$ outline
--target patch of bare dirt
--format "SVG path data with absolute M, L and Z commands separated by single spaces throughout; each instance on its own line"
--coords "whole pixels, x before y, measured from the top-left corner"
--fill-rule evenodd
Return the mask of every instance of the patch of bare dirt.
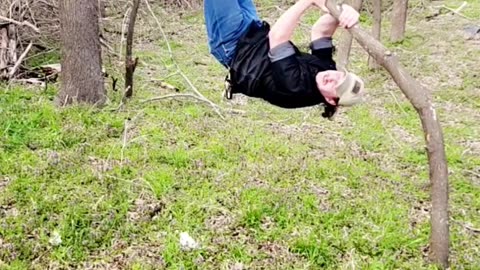
M 410 227 L 413 231 L 414 230 L 429 220 L 430 216 L 431 204 L 427 202 L 421 201 L 416 201 L 413 206 L 410 210 L 408 215 L 409 217 L 410 223 Z
M 0 267 L 2 266 L 2 262 L 4 261 L 8 262 L 10 261 L 14 261 L 17 257 L 18 256 L 16 253 L 15 246 L 12 244 L 7 242 L 3 239 L 0 236 Z
M 94 174 L 96 176 L 101 179 L 106 172 L 113 170 L 116 166 L 121 166 L 121 162 L 116 160 L 110 160 L 102 159 L 95 157 L 90 156 L 92 157 L 87 158 L 90 164 L 90 168 Z
M 4 191 L 7 187 L 11 181 L 11 178 L 7 176 L 0 176 L 0 193 Z
M 143 193 L 135 200 L 127 213 L 127 220 L 130 222 L 143 222 L 151 220 L 158 216 L 162 211 L 165 207 L 165 203 L 156 199 L 152 196 L 145 193 Z
M 222 233 L 227 231 L 231 229 L 231 225 L 234 224 L 234 220 L 232 216 L 228 214 L 224 213 L 220 213 L 220 214 L 212 216 L 205 221 L 205 224 L 206 228 L 211 230 L 215 232 L 216 233 Z

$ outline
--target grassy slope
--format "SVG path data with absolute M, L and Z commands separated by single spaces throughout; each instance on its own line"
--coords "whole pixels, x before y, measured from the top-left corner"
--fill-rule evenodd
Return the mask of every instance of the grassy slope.
M 384 72 L 369 72 L 365 66 L 366 55 L 355 45 L 351 69 L 364 75 L 369 85 L 370 103 L 342 112 L 333 123 L 320 118 L 318 109 L 281 110 L 256 100 L 238 98 L 232 102 L 223 101 L 220 96 L 224 71 L 207 53 L 201 13 L 193 13 L 164 22 L 175 57 L 183 70 L 203 94 L 223 107 L 244 110 L 243 115 L 225 112 L 226 120 L 222 121 L 209 107 L 199 103 L 171 100 L 149 103 L 139 103 L 144 99 L 168 93 L 149 78 L 161 79 L 176 72 L 158 30 L 151 27 L 153 20 L 144 15 L 137 41 L 142 62 L 137 71 L 138 92 L 133 102 L 120 112 L 110 112 L 119 103 L 119 93 L 110 93 L 111 104 L 102 111 L 86 107 L 57 109 L 51 103 L 57 89 L 40 90 L 6 86 L 0 94 L 0 268 L 11 269 L 81 268 L 138 269 L 240 269 L 241 265 L 253 269 L 430 269 L 425 259 L 429 233 L 428 214 L 429 207 L 428 170 L 421 130 L 416 114 Z M 421 19 L 434 11 L 413 4 L 406 42 L 391 45 L 414 76 L 433 91 L 439 115 L 444 127 L 446 148 L 450 167 L 451 199 L 452 269 L 479 269 L 480 236 L 467 228 L 480 228 L 480 203 L 479 78 L 473 71 L 478 67 L 479 45 L 462 39 L 461 29 L 468 21 L 447 14 L 427 23 Z M 201 249 L 189 252 L 180 250 L 179 235 L 184 230 L 201 243 Z M 280 12 L 266 2 L 259 10 L 262 15 L 273 18 Z M 479 17 L 480 5 L 474 0 L 470 0 L 465 15 Z M 178 76 L 169 76 L 166 80 L 188 93 L 188 85 Z M 305 47 L 307 34 L 295 37 L 299 45 Z M 56 246 L 49 241 L 58 233 L 62 243 Z M 461 0 L 445 3 L 452 7 L 460 6 Z M 311 22 L 314 17 L 311 13 L 304 21 Z

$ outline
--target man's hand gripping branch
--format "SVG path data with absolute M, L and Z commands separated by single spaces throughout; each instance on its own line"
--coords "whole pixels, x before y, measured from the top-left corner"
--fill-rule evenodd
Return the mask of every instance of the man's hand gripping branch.
M 290 40 L 296 27 L 297 27 L 301 17 L 311 6 L 315 6 L 327 13 L 319 18 L 319 19 L 312 28 L 312 40 L 324 37 L 332 37 L 337 27 L 349 28 L 358 23 L 359 13 L 349 5 L 342 5 L 342 11 L 338 21 L 329 14 L 328 15 L 328 10 L 325 5 L 325 0 L 299 0 L 285 12 L 280 17 L 270 30 L 269 36 L 270 48 L 273 48 Z

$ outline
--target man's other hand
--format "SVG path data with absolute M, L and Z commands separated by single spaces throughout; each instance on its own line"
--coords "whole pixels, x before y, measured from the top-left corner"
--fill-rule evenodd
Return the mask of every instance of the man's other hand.
M 339 17 L 339 26 L 348 29 L 352 27 L 358 23 L 359 21 L 359 13 L 352 7 L 348 5 L 344 4 L 342 6 L 342 11 Z

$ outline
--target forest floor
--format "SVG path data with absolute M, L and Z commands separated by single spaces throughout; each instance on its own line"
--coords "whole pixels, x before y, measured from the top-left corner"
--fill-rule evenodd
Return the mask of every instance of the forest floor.
M 154 8 L 171 48 L 172 56 L 160 29 L 146 7 L 140 10 L 134 50 L 140 61 L 137 69 L 134 99 L 118 110 L 122 91 L 113 92 L 108 81 L 110 101 L 105 108 L 73 107 L 58 109 L 53 103 L 58 84 L 45 89 L 7 85 L 0 90 L 0 269 L 384 269 L 435 269 L 427 260 L 430 228 L 429 175 L 423 134 L 417 114 L 385 71 L 370 71 L 367 66 L 367 54 L 354 42 L 350 69 L 365 78 L 368 94 L 366 104 L 342 110 L 333 121 L 323 120 L 320 108 L 289 110 L 276 108 L 262 101 L 239 96 L 230 101 L 222 100 L 224 69 L 208 54 L 202 10 L 175 12 Z M 445 11 L 429 19 L 443 5 L 455 9 L 464 1 L 446 0 L 442 1 L 411 1 L 406 38 L 401 44 L 388 43 L 389 21 L 384 22 L 384 44 L 398 55 L 407 70 L 431 92 L 444 133 L 449 168 L 450 192 L 451 269 L 480 269 L 480 40 L 465 40 L 464 27 L 470 25 L 480 26 L 480 1 L 470 0 L 462 12 L 468 19 Z M 203 95 L 219 106 L 224 120 L 208 104 L 185 98 L 146 101 L 157 96 L 193 93 L 182 72 Z M 264 0 L 258 3 L 260 14 L 271 23 L 287 7 Z M 294 41 L 304 50 L 308 45 L 308 27 L 318 14 L 311 11 L 304 19 Z M 188 233 L 199 245 L 189 250 L 179 243 L 182 231 Z M 122 72 L 120 59 L 106 61 L 112 74 Z M 161 87 L 160 80 L 180 88 L 178 93 Z M 369 15 L 362 15 L 362 27 L 370 27 Z M 120 50 L 118 36 L 115 49 Z

